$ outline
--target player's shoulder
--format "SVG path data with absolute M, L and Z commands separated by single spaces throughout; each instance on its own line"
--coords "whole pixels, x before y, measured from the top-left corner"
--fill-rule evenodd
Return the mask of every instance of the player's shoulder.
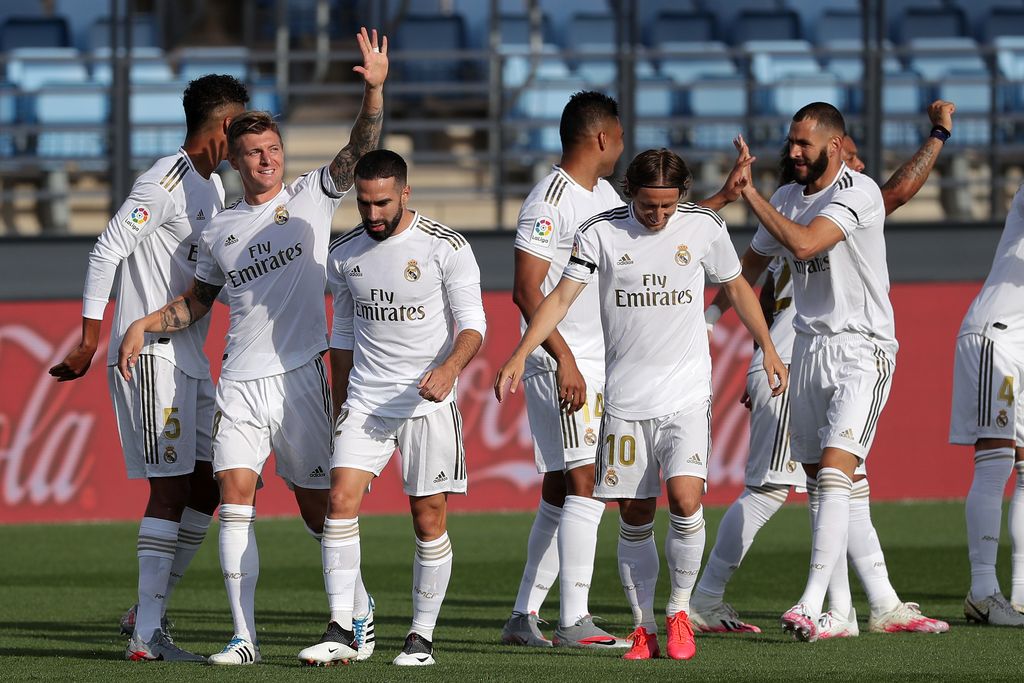
M 881 202 L 881 191 L 874 179 L 862 173 L 853 170 L 844 166 L 841 169 L 833 187 L 836 192 L 847 190 L 858 190 L 867 194 L 873 197 L 877 197 Z
M 133 192 L 157 197 L 171 195 L 182 194 L 184 189 L 182 183 L 186 176 L 192 172 L 192 167 L 186 156 L 180 151 L 175 154 L 160 158 L 148 169 L 137 178 L 133 186 Z
M 611 225 L 616 221 L 624 220 L 629 218 L 629 205 L 624 205 L 603 211 L 592 216 L 583 221 L 578 228 L 579 232 L 586 233 L 592 230 L 597 226 L 607 225 Z
M 702 206 L 692 202 L 679 202 L 677 205 L 676 214 L 688 218 L 692 218 L 706 221 L 724 230 L 726 224 L 724 220 L 717 212 L 710 208 Z
M 415 225 L 411 227 L 420 234 L 427 236 L 430 240 L 435 240 L 449 247 L 454 251 L 458 251 L 467 246 L 468 242 L 465 237 L 456 231 L 448 227 L 421 214 L 417 214 Z
M 345 258 L 349 250 L 358 240 L 358 238 L 365 234 L 365 227 L 362 223 L 354 228 L 343 233 L 330 242 L 329 249 L 329 253 L 332 258 Z

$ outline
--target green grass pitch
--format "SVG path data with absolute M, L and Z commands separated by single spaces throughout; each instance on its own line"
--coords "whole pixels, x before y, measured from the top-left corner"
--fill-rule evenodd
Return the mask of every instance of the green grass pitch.
M 627 662 L 610 653 L 509 648 L 499 645 L 500 629 L 511 608 L 518 585 L 531 516 L 526 514 L 452 515 L 449 523 L 455 554 L 454 574 L 435 637 L 436 666 L 429 669 L 399 669 L 389 664 L 401 646 L 411 617 L 412 526 L 405 515 L 362 518 L 364 577 L 376 600 L 377 650 L 369 662 L 325 669 L 299 667 L 295 654 L 320 636 L 327 617 L 318 550 L 296 518 L 256 521 L 262 566 L 257 596 L 257 620 L 264 662 L 259 666 L 226 669 L 197 665 L 125 662 L 125 640 L 117 635 L 118 615 L 134 601 L 136 524 L 0 526 L 0 680 L 163 680 L 491 680 L 553 681 L 671 678 L 699 680 L 933 680 L 937 679 L 1022 680 L 1022 631 L 967 625 L 960 607 L 969 582 L 962 503 L 875 504 L 874 519 L 886 552 L 890 575 L 902 598 L 921 602 L 927 614 L 950 621 L 949 634 L 864 635 L 855 639 L 803 645 L 783 637 L 776 619 L 799 596 L 805 580 L 809 540 L 807 514 L 803 505 L 786 506 L 762 532 L 726 595 L 744 617 L 764 628 L 764 634 L 699 636 L 695 660 Z M 220 649 L 231 635 L 231 623 L 218 564 L 215 526 L 170 604 L 176 639 L 184 647 L 206 655 Z M 625 636 L 631 625 L 615 567 L 616 517 L 609 509 L 601 529 L 590 607 L 610 630 Z M 1004 531 L 1000 578 L 1004 591 L 1009 591 L 1007 536 Z M 708 509 L 708 553 L 723 509 Z M 867 605 L 854 577 L 855 604 L 866 631 Z M 549 598 L 542 616 L 557 621 L 557 589 Z M 668 582 L 663 565 L 656 606 L 664 607 Z M 667 517 L 661 512 L 657 529 L 660 552 Z

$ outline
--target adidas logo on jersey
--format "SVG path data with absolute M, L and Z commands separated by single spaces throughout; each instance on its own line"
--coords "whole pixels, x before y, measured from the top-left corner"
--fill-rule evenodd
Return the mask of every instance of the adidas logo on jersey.
M 238 239 L 232 234 L 223 242 L 224 246 L 228 246 L 234 244 L 238 242 Z
M 360 267 L 357 265 L 351 269 L 348 274 L 349 277 L 361 277 L 362 275 Z
M 205 220 L 206 218 L 204 213 L 201 209 L 196 216 L 196 220 Z
M 855 440 L 855 437 L 852 428 L 847 428 L 839 435 L 842 437 L 851 440 Z
M 442 471 L 434 478 L 433 483 L 437 484 L 438 483 L 446 482 L 448 479 L 444 472 Z
M 322 466 L 319 466 L 311 472 L 309 476 L 311 478 L 322 478 L 326 476 L 326 474 Z
M 626 253 L 617 261 L 617 265 L 623 266 L 628 265 L 633 265 L 634 263 L 630 256 Z
M 699 454 L 695 453 L 687 460 L 687 464 L 694 464 L 699 465 L 703 464 Z

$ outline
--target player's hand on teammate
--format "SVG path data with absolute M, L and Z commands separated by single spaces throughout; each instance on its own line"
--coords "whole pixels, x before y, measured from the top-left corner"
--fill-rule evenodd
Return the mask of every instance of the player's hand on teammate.
M 374 28 L 369 34 L 366 28 L 362 26 L 360 33 L 356 36 L 364 63 L 353 67 L 353 71 L 362 75 L 366 85 L 372 88 L 377 88 L 382 86 L 387 76 L 389 64 L 387 55 L 388 43 L 386 36 L 382 36 L 378 44 L 378 32 Z
M 586 401 L 586 382 L 579 370 L 574 358 L 569 357 L 559 361 L 556 373 L 556 379 L 558 388 L 560 408 L 571 414 L 580 409 Z
M 772 396 L 778 396 L 785 392 L 788 387 L 788 369 L 773 349 L 765 349 L 763 367 L 767 376 L 767 380 L 772 391 Z
M 49 369 L 49 374 L 56 378 L 58 382 L 70 381 L 86 375 L 96 350 L 95 346 L 89 347 L 81 343 L 70 351 L 62 362 Z
M 953 123 L 952 117 L 955 112 L 955 104 L 944 100 L 936 100 L 929 105 L 928 110 L 929 119 L 933 126 L 941 126 L 952 133 Z
M 126 381 L 130 381 L 132 377 L 131 371 L 135 366 L 145 342 L 144 327 L 140 319 L 131 324 L 126 331 L 119 349 L 118 358 L 118 368 L 121 375 Z
M 452 390 L 458 374 L 456 370 L 442 363 L 442 364 L 428 371 L 419 382 L 418 387 L 420 396 L 428 401 L 439 402 L 445 400 Z
M 494 392 L 499 403 L 502 402 L 506 395 L 516 393 L 520 381 L 524 372 L 525 360 L 514 354 L 499 370 L 497 374 L 494 386 Z

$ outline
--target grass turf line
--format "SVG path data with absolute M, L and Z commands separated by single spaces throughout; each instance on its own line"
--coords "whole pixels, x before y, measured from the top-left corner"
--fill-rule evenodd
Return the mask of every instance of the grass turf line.
M 810 535 L 805 508 L 787 505 L 761 532 L 725 596 L 747 620 L 762 627 L 761 635 L 699 635 L 697 657 L 691 661 L 624 662 L 612 653 L 510 648 L 499 645 L 500 629 L 510 611 L 518 586 L 531 518 L 528 514 L 453 515 L 448 519 L 455 557 L 452 581 L 435 635 L 437 666 L 412 670 L 390 666 L 405 637 L 411 616 L 412 530 L 407 516 L 361 517 L 364 577 L 376 601 L 377 649 L 371 661 L 316 671 L 299 666 L 295 653 L 320 638 L 327 616 L 318 548 L 297 519 L 257 520 L 261 570 L 257 595 L 257 619 L 263 663 L 257 667 L 217 668 L 198 665 L 124 662 L 125 640 L 117 635 L 118 616 L 134 602 L 136 523 L 0 526 L 0 680 L 124 680 L 321 680 L 369 676 L 373 680 L 558 680 L 568 676 L 605 680 L 667 675 L 716 680 L 784 679 L 807 680 L 979 678 L 1019 680 L 1020 630 L 967 625 L 961 607 L 969 581 L 962 503 L 874 504 L 874 520 L 885 549 L 890 576 L 902 599 L 920 602 L 925 612 L 951 622 L 950 634 L 866 634 L 867 605 L 855 577 L 850 578 L 863 633 L 859 638 L 808 645 L 785 639 L 777 625 L 778 616 L 800 596 L 806 577 Z M 218 563 L 216 523 L 173 598 L 169 610 L 178 644 L 203 655 L 217 651 L 230 639 L 232 627 Z M 615 566 L 617 518 L 610 510 L 602 523 L 590 605 L 610 632 L 625 635 L 632 627 Z M 1008 592 L 1009 538 L 1004 530 L 1000 552 L 1000 583 Z M 724 509 L 708 509 L 708 553 Z M 668 578 L 662 565 L 655 609 L 661 611 L 668 596 Z M 557 621 L 557 587 L 546 601 L 542 616 Z M 655 530 L 660 552 L 667 519 L 662 511 Z

